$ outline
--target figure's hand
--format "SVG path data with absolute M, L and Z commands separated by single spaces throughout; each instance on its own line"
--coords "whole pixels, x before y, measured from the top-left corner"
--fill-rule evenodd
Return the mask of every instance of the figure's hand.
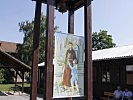
M 62 63 L 62 66 L 65 67 L 65 63 Z

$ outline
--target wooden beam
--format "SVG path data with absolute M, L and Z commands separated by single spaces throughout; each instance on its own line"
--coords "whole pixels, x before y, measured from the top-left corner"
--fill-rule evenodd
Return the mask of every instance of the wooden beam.
M 17 74 L 20 76 L 21 80 L 23 76 L 22 75 L 22 71 L 19 71 L 16 69 L 13 70 L 17 72 Z
M 24 71 L 22 71 L 22 93 L 24 93 Z
M 74 11 L 69 11 L 68 14 L 68 33 L 73 34 L 74 34 Z
M 84 0 L 84 25 L 85 23 L 84 27 L 84 31 L 85 43 L 85 64 L 84 71 L 85 75 L 84 76 L 84 85 L 85 93 L 84 91 L 85 99 L 86 100 L 92 100 L 92 87 L 93 89 L 92 82 L 92 19 L 91 4 L 91 0 Z
M 77 0 L 74 4 L 74 9 L 73 10 L 75 11 L 82 7 L 83 7 L 84 3 L 84 0 Z
M 79 8 L 83 7 L 84 3 L 84 0 L 56 0 L 56 3 L 54 4 L 55 8 L 57 5 L 60 5 L 60 3 L 64 1 L 65 2 L 67 2 L 67 4 L 73 4 L 73 7 L 72 7 L 74 11 L 78 10 Z M 47 1 L 48 0 L 42 0 L 42 3 L 48 4 Z M 67 8 L 66 6 L 67 10 L 71 10 L 70 7 L 67 6 Z M 31 0 L 34 1 L 39 1 L 37 0 Z M 57 2 L 58 4 L 56 4 Z
M 39 41 L 40 28 L 40 24 L 41 12 L 41 2 L 38 0 L 36 1 L 36 5 L 35 15 L 34 24 L 34 29 L 33 44 L 33 58 L 32 62 L 33 60 L 32 69 L 32 76 L 31 89 L 31 93 L 30 100 L 36 100 L 37 96 L 37 78 L 38 64 L 38 55 Z
M 15 87 L 17 84 L 17 79 L 18 71 L 15 71 Z
M 47 82 L 44 82 L 44 86 L 45 92 L 44 90 L 44 95 L 43 99 L 46 100 L 52 100 L 53 88 L 53 60 L 54 44 L 54 4 L 55 0 L 47 0 L 47 17 L 46 22 L 47 20 L 46 27 L 46 53 L 45 58 L 46 58 L 45 60 L 46 66 L 45 68 L 47 69 L 44 69 L 45 77 L 45 81 Z
M 15 67 L 19 69 L 20 69 L 20 65 L 21 67 L 21 68 L 25 69 L 25 71 L 30 71 L 31 67 L 25 64 L 19 60 L 7 53 L 0 50 L 0 60 L 3 65 L 8 67 L 11 68 L 9 67 L 15 68 Z M 3 67 L 2 65 L 1 67 Z

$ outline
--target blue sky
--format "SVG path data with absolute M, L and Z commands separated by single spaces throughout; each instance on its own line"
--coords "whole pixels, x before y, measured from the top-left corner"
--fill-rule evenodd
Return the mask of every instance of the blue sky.
M 133 9 L 133 0 L 93 0 L 92 5 L 92 18 L 93 32 L 99 32 L 101 28 L 101 30 L 107 30 L 110 35 L 112 35 L 114 42 L 118 45 L 116 46 L 128 45 L 133 44 L 133 38 L 132 40 L 133 34 L 133 13 L 132 15 Z M 23 34 L 19 32 L 19 28 L 18 23 L 22 21 L 29 20 L 31 20 L 30 21 L 34 19 L 35 2 L 34 2 L 30 0 L 12 0 L 4 1 L 6 0 L 1 0 L 0 3 L 0 40 L 4 41 L 8 41 L 13 42 L 22 43 L 23 39 Z M 83 36 L 84 32 L 84 16 L 83 7 L 75 12 L 75 34 L 78 35 Z M 55 25 L 59 26 L 59 30 L 63 32 L 63 33 L 67 33 L 67 17 L 68 19 L 67 13 L 63 14 L 59 13 L 60 12 L 55 11 L 55 17 L 56 17 L 55 21 Z M 42 11 L 46 16 L 46 5 L 43 4 L 42 7 Z

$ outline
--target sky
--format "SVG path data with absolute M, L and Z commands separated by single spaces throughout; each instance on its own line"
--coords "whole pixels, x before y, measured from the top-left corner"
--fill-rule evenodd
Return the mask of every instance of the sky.
M 108 32 L 108 34 L 112 35 L 113 40 L 116 44 L 118 46 L 130 45 L 133 44 L 133 38 L 132 40 L 133 34 L 133 0 L 93 0 L 92 3 L 92 32 L 98 32 L 101 30 L 107 30 Z M 28 20 L 30 21 L 34 19 L 35 11 L 35 2 L 31 0 L 11 0 L 5 1 L 7 0 L 1 0 L 0 3 L 0 40 L 3 41 L 7 41 L 11 42 L 22 43 L 23 41 L 23 33 L 19 32 L 19 28 L 18 23 L 24 21 Z M 74 19 L 75 28 L 74 33 L 75 31 L 75 35 L 84 36 L 84 11 L 83 7 L 81 8 L 75 12 L 75 21 Z M 66 13 L 62 14 L 55 10 L 55 25 L 59 26 L 59 30 L 64 33 L 67 33 L 68 27 L 67 29 L 68 23 L 68 13 Z M 46 14 L 46 5 L 42 4 L 42 11 L 45 16 Z

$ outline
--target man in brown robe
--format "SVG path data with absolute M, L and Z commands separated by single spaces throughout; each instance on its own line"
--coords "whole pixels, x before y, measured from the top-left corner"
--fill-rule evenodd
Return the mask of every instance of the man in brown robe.
M 73 49 L 73 45 L 70 41 L 69 43 L 69 48 L 66 52 L 65 63 L 64 69 L 63 78 L 62 85 L 68 87 L 70 87 L 71 71 L 71 70 L 69 66 L 68 65 L 68 61 L 73 67 L 72 63 L 73 65 L 73 60 L 76 59 L 77 60 L 75 52 Z

